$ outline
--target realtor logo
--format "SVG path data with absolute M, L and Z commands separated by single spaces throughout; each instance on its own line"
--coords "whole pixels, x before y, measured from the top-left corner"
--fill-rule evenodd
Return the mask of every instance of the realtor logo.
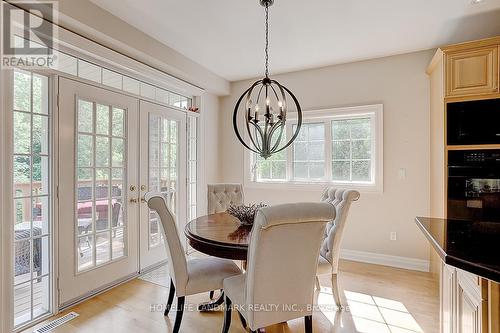
M 54 41 L 57 39 L 55 35 L 57 31 L 55 27 L 57 11 L 57 1 L 31 1 L 15 1 L 8 3 L 2 1 L 1 10 L 2 23 L 1 24 L 2 67 L 26 67 L 49 68 L 55 67 L 56 57 L 54 53 Z

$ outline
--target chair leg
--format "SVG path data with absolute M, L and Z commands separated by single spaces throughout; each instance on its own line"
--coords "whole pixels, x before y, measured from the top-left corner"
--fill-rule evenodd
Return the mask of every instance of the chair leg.
M 242 325 L 246 330 L 247 327 L 247 323 L 245 319 L 242 314 L 238 311 L 237 311 L 240 321 Z
M 313 332 L 312 327 L 312 315 L 308 316 L 305 316 L 304 321 L 305 319 L 305 333 L 311 333 Z
M 164 316 L 168 316 L 169 312 L 170 312 L 174 296 L 175 292 L 175 287 L 172 279 L 171 278 L 170 288 L 167 302 L 164 314 Z
M 222 333 L 226 333 L 230 331 L 229 330 L 231 323 L 231 307 L 232 303 L 230 299 L 226 296 L 225 299 L 225 306 L 224 321 L 223 326 Z
M 338 308 L 338 310 L 342 310 L 343 308 L 341 301 L 341 290 L 339 284 L 338 278 L 338 274 L 332 274 L 332 279 L 331 277 L 332 283 L 332 290 L 334 301 Z
M 178 297 L 177 307 L 177 311 L 174 325 L 173 332 L 174 333 L 178 333 L 179 331 L 183 315 L 184 310 L 185 298 L 183 295 L 182 297 Z
M 315 285 L 317 290 L 320 291 L 321 291 L 321 287 L 320 283 L 319 278 L 320 277 L 316 276 L 315 281 Z

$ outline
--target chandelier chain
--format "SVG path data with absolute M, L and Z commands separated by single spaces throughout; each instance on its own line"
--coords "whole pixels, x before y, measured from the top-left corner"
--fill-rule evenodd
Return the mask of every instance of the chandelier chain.
M 266 36 L 265 47 L 265 75 L 267 79 L 269 76 L 269 7 L 268 3 L 266 3 L 265 10 L 265 32 Z

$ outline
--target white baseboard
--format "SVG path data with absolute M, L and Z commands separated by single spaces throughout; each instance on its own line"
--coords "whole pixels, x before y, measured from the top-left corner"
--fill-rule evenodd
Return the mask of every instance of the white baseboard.
M 353 261 L 382 265 L 418 271 L 426 272 L 430 272 L 430 262 L 427 260 L 405 257 L 382 254 L 369 252 L 345 249 L 341 249 L 340 258 Z

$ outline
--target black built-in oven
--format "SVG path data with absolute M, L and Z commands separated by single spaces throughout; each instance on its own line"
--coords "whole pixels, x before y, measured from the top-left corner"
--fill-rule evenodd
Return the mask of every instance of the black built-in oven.
M 466 219 L 489 222 L 500 222 L 500 149 L 483 149 L 481 150 L 452 150 L 448 151 L 448 189 L 447 212 L 448 218 L 457 219 Z
M 485 100 L 449 103 L 447 105 L 447 145 L 471 145 L 494 144 L 500 144 L 500 99 Z

